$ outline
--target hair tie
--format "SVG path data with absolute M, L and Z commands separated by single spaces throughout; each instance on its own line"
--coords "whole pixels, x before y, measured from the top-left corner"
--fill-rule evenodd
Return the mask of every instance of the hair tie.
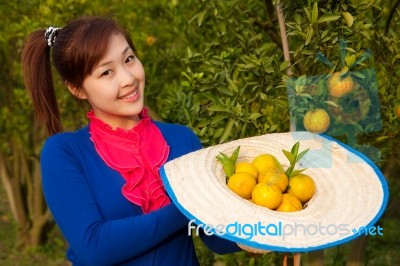
M 45 33 L 45 38 L 49 47 L 53 46 L 56 38 L 57 32 L 62 28 L 52 27 L 48 27 Z

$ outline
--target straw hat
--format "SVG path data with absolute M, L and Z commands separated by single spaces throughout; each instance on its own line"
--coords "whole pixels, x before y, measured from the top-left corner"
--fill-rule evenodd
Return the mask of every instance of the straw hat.
M 384 212 L 388 199 L 388 188 L 384 177 L 377 167 L 364 155 L 330 137 L 306 132 L 293 132 L 291 133 L 276 133 L 242 139 L 202 149 L 183 156 L 166 163 L 160 170 L 163 182 L 170 197 L 178 207 L 192 222 L 189 223 L 190 228 L 204 227 L 208 234 L 215 234 L 251 249 L 290 252 L 302 252 L 326 248 L 344 243 L 366 234 L 382 234 L 382 228 L 372 228 Z M 297 212 L 277 212 L 254 204 L 236 195 L 227 187 L 222 165 L 216 158 L 220 152 L 230 155 L 237 146 L 241 146 L 238 161 L 250 161 L 255 157 L 263 153 L 273 154 L 286 168 L 289 164 L 281 149 L 289 150 L 298 141 L 300 141 L 300 151 L 310 148 L 309 152 L 297 163 L 296 168 L 307 168 L 304 173 L 312 176 L 316 185 L 316 192 L 305 209 Z

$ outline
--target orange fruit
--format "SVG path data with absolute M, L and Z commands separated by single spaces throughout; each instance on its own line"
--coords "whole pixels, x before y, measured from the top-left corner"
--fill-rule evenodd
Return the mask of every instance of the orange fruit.
M 282 169 L 282 167 L 278 160 L 277 161 L 276 157 L 270 154 L 262 154 L 260 155 L 259 155 L 252 160 L 252 163 L 258 171 L 259 173 L 269 168 L 275 168 L 277 167 Z
M 155 42 L 156 41 L 155 37 L 150 35 L 150 37 L 149 35 L 146 39 L 146 43 L 150 46 L 152 46 Z
M 303 203 L 304 203 L 311 199 L 314 194 L 315 194 L 316 188 L 314 180 L 309 176 L 305 174 L 299 174 L 295 176 L 294 176 L 289 179 L 289 183 L 287 193 L 291 194 L 295 196 Z
M 263 182 L 262 183 L 258 183 L 254 188 L 252 192 L 252 198 L 255 204 L 271 209 L 275 209 L 276 208 L 281 204 L 282 198 L 282 194 L 281 190 L 277 185 L 269 183 Z
M 399 105 L 395 107 L 394 110 L 395 115 L 399 118 L 400 118 L 400 105 Z
M 344 78 L 341 77 L 342 72 L 336 72 L 332 74 L 328 80 L 328 89 L 331 95 L 338 98 L 352 91 L 355 86 L 355 83 L 350 75 L 349 75 Z
M 282 197 L 282 201 L 278 208 L 277 207 L 276 211 L 285 212 L 293 212 L 302 210 L 302 204 L 298 198 L 292 194 L 284 193 Z
M 256 184 L 256 180 L 254 177 L 247 173 L 234 173 L 229 179 L 227 184 L 228 188 L 241 197 L 245 199 L 250 199 L 252 194 L 252 191 Z
M 286 189 L 288 185 L 288 178 L 284 171 L 279 168 L 275 167 L 273 168 L 269 168 L 259 173 L 258 180 L 259 184 L 261 182 L 265 182 L 275 184 L 280 188 L 283 193 Z
M 303 119 L 303 124 L 306 130 L 312 133 L 320 133 L 324 132 L 329 128 L 330 122 L 330 118 L 328 114 L 325 110 L 321 109 L 314 109 L 312 110 L 308 110 Z
M 259 177 L 258 176 L 258 171 L 257 169 L 252 163 L 243 161 L 244 162 L 240 162 L 236 163 L 235 168 L 235 173 L 239 173 L 242 172 L 247 173 L 251 175 L 255 178 Z

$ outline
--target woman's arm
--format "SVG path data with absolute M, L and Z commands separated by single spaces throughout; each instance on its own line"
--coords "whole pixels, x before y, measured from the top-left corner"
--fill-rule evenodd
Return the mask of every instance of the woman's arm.
M 41 159 L 44 195 L 55 220 L 71 247 L 75 255 L 87 265 L 105 265 L 116 264 L 133 258 L 147 252 L 183 227 L 187 226 L 187 220 L 173 204 L 148 214 L 114 220 L 105 220 L 102 216 L 83 171 L 78 160 L 67 143 L 58 138 L 51 138 L 45 145 L 42 152 Z
M 200 236 L 202 240 L 209 249 L 214 252 L 221 255 L 224 254 L 232 253 L 236 252 L 243 251 L 237 244 L 231 241 L 222 238 L 217 236 L 218 235 L 212 235 L 210 236 L 205 234 L 203 230 L 200 230 Z

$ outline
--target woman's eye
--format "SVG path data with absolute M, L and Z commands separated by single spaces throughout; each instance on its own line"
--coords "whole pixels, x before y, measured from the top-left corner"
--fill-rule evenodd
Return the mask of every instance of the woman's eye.
M 108 70 L 104 71 L 101 75 L 101 76 L 105 76 L 111 74 L 111 71 L 113 70 Z
M 127 63 L 132 61 L 136 58 L 135 57 L 134 55 L 131 55 L 127 57 L 126 62 Z

